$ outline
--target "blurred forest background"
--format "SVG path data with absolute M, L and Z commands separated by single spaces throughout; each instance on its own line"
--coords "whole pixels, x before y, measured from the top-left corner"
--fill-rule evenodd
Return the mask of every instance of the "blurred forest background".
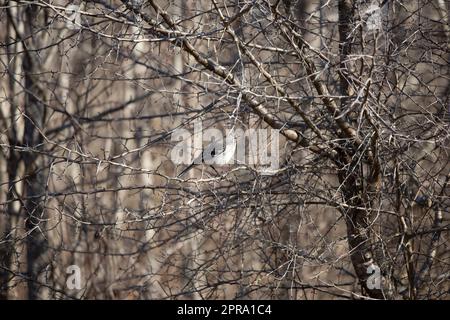
M 156 0 L 114 1 L 1 0 L 0 11 L 0 299 L 449 299 L 450 285 L 450 165 L 449 158 L 450 86 L 450 3 L 445 0 L 310 0 Z M 213 168 L 201 164 L 177 178 L 185 166 L 173 163 L 170 156 L 176 142 L 170 137 L 177 128 L 193 131 L 193 124 L 201 119 L 204 128 L 276 129 L 279 135 L 279 168 L 269 176 L 247 162 Z M 79 289 L 69 286 L 70 266 L 78 266 L 81 277 Z

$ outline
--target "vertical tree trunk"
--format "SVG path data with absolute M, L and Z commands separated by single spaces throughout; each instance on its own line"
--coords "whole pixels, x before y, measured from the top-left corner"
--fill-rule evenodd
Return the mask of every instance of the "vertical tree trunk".
M 10 284 L 10 275 L 9 270 L 11 266 L 12 254 L 14 247 L 12 231 L 13 219 L 18 215 L 13 201 L 15 189 L 15 181 L 18 169 L 20 156 L 12 147 L 0 155 L 1 161 L 5 163 L 5 167 L 0 167 L 0 171 L 6 169 L 6 182 L 7 190 L 1 189 L 2 193 L 6 194 L 6 214 L 0 218 L 0 239 L 2 239 L 0 246 L 0 300 L 8 299 Z M 10 146 L 17 146 L 17 136 L 16 123 L 10 119 L 14 119 L 15 108 L 14 90 L 15 92 L 15 82 L 11 76 L 15 71 L 16 63 L 9 63 L 8 74 L 7 80 L 3 80 L 9 93 L 8 101 L 9 105 L 9 113 L 4 111 L 7 109 L 3 107 L 6 103 L 0 105 L 0 124 L 7 128 L 7 138 Z M 11 14 L 8 10 L 7 20 L 8 24 L 6 30 L 8 37 L 14 37 L 14 30 L 11 24 Z M 7 48 L 7 52 L 6 57 L 7 61 L 12 61 L 13 52 L 17 50 L 17 44 L 11 48 Z M 3 184 L 3 180 L 0 180 Z
M 355 270 L 356 275 L 363 290 L 363 294 L 375 299 L 383 299 L 386 297 L 380 287 L 370 288 L 367 281 L 370 275 L 370 271 L 369 267 L 373 265 L 378 266 L 374 252 L 371 230 L 371 226 L 373 222 L 374 216 L 372 211 L 361 208 L 371 208 L 371 201 L 365 201 L 365 197 L 364 193 L 369 191 L 363 190 L 357 183 L 355 171 L 359 170 L 353 167 L 352 164 L 347 162 L 350 170 L 342 170 L 339 174 L 339 180 L 343 187 L 343 194 L 347 205 L 349 205 L 349 209 L 344 212 L 347 230 L 347 235 L 350 253 L 351 261 Z
M 7 167 L 8 190 L 6 199 L 8 203 L 7 206 L 7 213 L 2 222 L 2 228 L 3 234 L 2 238 L 6 241 L 0 245 L 0 265 L 5 269 L 0 269 L 0 300 L 8 299 L 9 295 L 8 290 L 9 292 L 10 275 L 9 271 L 11 266 L 12 259 L 12 255 L 14 248 L 14 235 L 12 226 L 13 219 L 17 219 L 17 211 L 13 203 L 15 188 L 15 181 L 18 169 L 19 159 L 17 152 L 11 149 L 9 155 L 6 159 Z M 12 142 L 11 145 L 15 145 Z
M 351 159 L 360 158 L 354 155 L 357 150 L 350 150 L 344 146 L 342 150 L 348 149 L 342 152 L 338 166 L 342 166 L 347 169 L 339 171 L 339 180 L 343 188 L 343 194 L 346 202 L 350 207 L 345 213 L 348 240 L 350 252 L 351 260 L 360 284 L 363 290 L 363 294 L 372 298 L 381 299 L 385 298 L 384 294 L 380 287 L 369 287 L 367 281 L 371 273 L 369 267 L 373 265 L 378 266 L 375 259 L 371 230 L 371 226 L 373 221 L 372 202 L 371 196 L 377 192 L 377 184 L 379 183 L 380 175 L 379 165 L 376 159 L 376 139 L 372 144 L 369 177 L 360 176 L 360 181 L 358 181 L 358 175 L 362 175 L 364 171 L 361 169 L 362 163 L 356 163 Z M 349 56 L 352 52 L 352 39 L 350 33 L 354 27 L 355 0 L 340 0 L 338 4 L 339 16 L 339 33 L 340 41 L 339 45 L 340 59 L 340 83 L 341 95 L 347 97 L 341 100 L 341 109 L 345 110 L 353 93 L 351 85 L 351 67 Z
M 25 168 L 24 190 L 23 215 L 25 218 L 25 229 L 28 235 L 26 239 L 27 255 L 28 299 L 37 299 L 39 291 L 38 278 L 43 266 L 43 256 L 46 250 L 47 244 L 46 238 L 44 237 L 45 227 L 43 196 L 46 189 L 46 173 L 44 159 L 38 152 L 34 152 L 34 150 L 40 150 L 43 139 L 42 135 L 39 131 L 43 129 L 45 120 L 45 96 L 39 82 L 39 65 L 34 56 L 34 52 L 31 51 L 32 42 L 38 42 L 39 36 L 34 34 L 35 30 L 33 24 L 38 14 L 36 6 L 31 5 L 26 8 L 25 17 L 25 32 L 27 36 L 32 35 L 32 41 L 27 42 L 23 62 L 23 68 L 25 87 L 25 101 L 24 105 L 25 117 L 25 124 L 23 142 L 24 146 L 33 149 L 28 152 L 24 152 L 22 156 Z
M 342 95 L 351 96 L 350 75 L 350 64 L 348 60 L 348 56 L 351 52 L 352 43 L 352 39 L 349 37 L 352 26 L 353 17 L 354 11 L 354 0 L 339 0 L 338 6 L 339 24 L 339 36 L 340 40 L 339 44 L 340 58 L 340 70 L 339 74 L 340 78 L 340 83 L 341 91 Z M 343 106 L 347 103 L 348 99 L 343 99 L 342 102 Z

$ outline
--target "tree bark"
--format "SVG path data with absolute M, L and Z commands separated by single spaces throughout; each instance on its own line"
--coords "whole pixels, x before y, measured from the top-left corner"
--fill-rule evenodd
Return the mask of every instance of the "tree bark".
M 25 124 L 23 142 L 24 147 L 30 150 L 22 154 L 25 170 L 23 197 L 25 201 L 23 201 L 22 215 L 25 217 L 25 230 L 28 235 L 26 239 L 27 255 L 28 299 L 39 299 L 39 291 L 38 278 L 44 266 L 43 257 L 46 251 L 47 241 L 44 235 L 45 227 L 43 195 L 46 189 L 46 167 L 43 157 L 36 150 L 42 150 L 41 145 L 43 141 L 43 137 L 40 131 L 43 129 L 45 121 L 45 96 L 43 91 L 40 87 L 39 78 L 39 65 L 31 49 L 32 41 L 28 41 L 23 60 L 23 68 L 25 87 L 25 101 L 24 105 L 25 117 Z M 34 34 L 35 30 L 33 26 L 34 22 L 38 14 L 38 10 L 37 6 L 31 5 L 26 8 L 25 15 L 25 31 L 27 35 L 33 35 L 32 39 L 38 43 L 39 36 Z
M 345 201 L 350 207 L 345 213 L 348 241 L 351 260 L 364 295 L 377 299 L 385 299 L 382 288 L 369 288 L 367 281 L 370 275 L 370 265 L 379 266 L 375 257 L 371 232 L 371 226 L 373 222 L 372 198 L 378 191 L 380 180 L 380 172 L 376 154 L 377 134 L 374 134 L 370 150 L 371 154 L 368 158 L 370 173 L 369 177 L 357 177 L 363 173 L 360 163 L 354 163 L 353 159 L 358 159 L 357 146 L 350 148 L 343 146 L 340 153 L 338 166 L 347 169 L 339 171 L 339 180 L 343 188 L 343 193 Z M 355 0 L 340 0 L 338 4 L 339 16 L 339 21 L 340 83 L 341 95 L 347 97 L 341 100 L 341 109 L 346 110 L 353 91 L 351 85 L 351 68 L 349 56 L 352 52 L 352 40 L 351 33 L 355 19 Z M 362 184 L 366 184 L 365 189 Z

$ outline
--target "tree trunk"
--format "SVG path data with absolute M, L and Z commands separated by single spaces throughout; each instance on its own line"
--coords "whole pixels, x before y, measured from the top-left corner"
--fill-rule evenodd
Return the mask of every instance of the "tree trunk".
M 346 170 L 339 171 L 339 181 L 343 187 L 343 191 L 345 202 L 349 205 L 349 209 L 345 213 L 348 240 L 351 260 L 359 282 L 363 290 L 363 294 L 372 298 L 381 299 L 385 298 L 381 287 L 372 288 L 367 281 L 371 273 L 370 265 L 378 267 L 379 264 L 375 263 L 375 258 L 373 244 L 371 236 L 371 225 L 373 221 L 372 202 L 370 198 L 376 190 L 376 185 L 379 181 L 380 177 L 379 165 L 376 159 L 376 140 L 373 140 L 372 147 L 369 163 L 371 167 L 371 176 L 365 181 L 364 177 L 360 176 L 360 181 L 356 178 L 363 174 L 363 170 L 359 169 L 362 164 L 354 163 L 352 159 L 359 158 L 355 150 L 349 150 L 348 147 L 344 146 L 338 166 L 345 165 Z M 339 16 L 339 33 L 340 41 L 339 45 L 340 57 L 340 83 L 341 95 L 347 97 L 341 100 L 341 109 L 346 110 L 349 106 L 349 101 L 353 94 L 351 83 L 351 65 L 349 56 L 352 52 L 352 37 L 350 33 L 354 27 L 355 15 L 355 0 L 340 0 L 338 4 Z M 366 189 L 363 188 L 363 184 L 366 184 Z M 368 210 L 361 208 L 368 208 Z
M 39 296 L 39 289 L 38 278 L 44 266 L 43 262 L 43 258 L 47 245 L 47 241 L 44 236 L 45 226 L 43 195 L 46 189 L 46 166 L 43 158 L 37 150 L 42 150 L 41 145 L 43 141 L 43 137 L 40 131 L 43 130 L 45 119 L 45 96 L 39 82 L 39 64 L 32 51 L 31 52 L 32 41 L 28 41 L 25 50 L 23 62 L 23 69 L 25 85 L 25 102 L 24 106 L 25 116 L 25 125 L 23 142 L 25 148 L 31 148 L 28 152 L 21 153 L 25 168 L 23 203 L 22 214 L 25 218 L 25 230 L 28 235 L 26 239 L 27 255 L 28 299 L 37 299 Z M 26 35 L 32 35 L 35 31 L 33 24 L 38 14 L 37 6 L 29 5 L 26 10 L 25 31 Z M 34 35 L 32 40 L 38 42 L 39 37 Z

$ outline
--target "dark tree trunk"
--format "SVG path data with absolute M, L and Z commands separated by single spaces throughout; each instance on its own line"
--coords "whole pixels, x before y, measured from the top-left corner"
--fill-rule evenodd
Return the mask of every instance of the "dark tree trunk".
M 28 235 L 26 239 L 27 255 L 28 299 L 37 299 L 40 287 L 38 277 L 45 265 L 43 260 L 47 245 L 47 241 L 43 235 L 45 231 L 45 225 L 43 195 L 46 189 L 46 173 L 44 159 L 36 150 L 40 150 L 43 139 L 42 134 L 38 131 L 43 130 L 45 118 L 45 96 L 39 82 L 39 65 L 34 58 L 34 52 L 30 52 L 30 48 L 26 48 L 23 63 L 23 69 L 25 81 L 25 91 L 26 91 L 24 108 L 25 112 L 24 147 L 32 149 L 28 152 L 24 152 L 22 156 L 25 168 L 23 215 L 26 219 L 25 224 L 25 229 Z M 33 24 L 38 14 L 37 7 L 31 5 L 26 10 L 25 30 L 27 35 L 32 35 L 35 31 Z M 38 36 L 34 35 L 32 39 L 37 42 Z

